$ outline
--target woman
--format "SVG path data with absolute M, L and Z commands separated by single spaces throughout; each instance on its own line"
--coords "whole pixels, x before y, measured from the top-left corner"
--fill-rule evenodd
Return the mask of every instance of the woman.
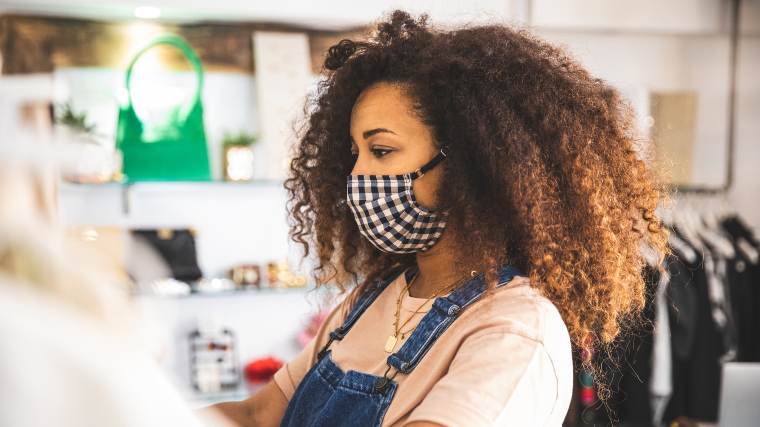
M 562 51 L 524 32 L 497 25 L 439 31 L 428 28 L 425 15 L 416 20 L 403 11 L 394 11 L 370 41 L 343 40 L 330 48 L 324 64 L 327 74 L 302 134 L 286 185 L 294 225 L 290 236 L 318 255 L 317 280 L 358 284 L 330 315 L 314 340 L 257 394 L 244 402 L 221 404 L 220 408 L 244 425 L 407 425 L 412 426 L 561 425 L 572 395 L 573 365 L 571 346 L 604 348 L 618 336 L 623 317 L 631 320 L 644 303 L 642 243 L 664 253 L 666 236 L 653 212 L 663 192 L 635 148 L 631 113 L 613 88 L 588 73 Z M 578 367 L 593 368 L 592 362 L 584 358 Z

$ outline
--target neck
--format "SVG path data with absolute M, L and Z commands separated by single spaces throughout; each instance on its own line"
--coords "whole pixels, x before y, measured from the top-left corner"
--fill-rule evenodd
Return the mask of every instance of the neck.
M 416 298 L 429 298 L 445 288 L 449 288 L 458 280 L 462 279 L 462 273 L 454 270 L 456 258 L 450 240 L 444 232 L 438 242 L 432 247 L 425 252 L 421 252 L 416 255 L 416 262 L 419 270 L 417 276 L 409 290 L 409 296 Z

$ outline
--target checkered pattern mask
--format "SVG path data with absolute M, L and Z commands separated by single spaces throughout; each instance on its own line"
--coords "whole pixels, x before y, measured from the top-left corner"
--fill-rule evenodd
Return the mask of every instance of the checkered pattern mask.
M 347 200 L 362 235 L 381 251 L 396 253 L 424 252 L 435 244 L 443 232 L 446 223 L 444 213 L 434 212 L 418 204 L 413 192 L 412 182 L 434 167 L 446 157 L 446 152 L 442 148 L 439 153 L 429 162 L 413 172 L 399 175 L 348 175 L 347 180 Z

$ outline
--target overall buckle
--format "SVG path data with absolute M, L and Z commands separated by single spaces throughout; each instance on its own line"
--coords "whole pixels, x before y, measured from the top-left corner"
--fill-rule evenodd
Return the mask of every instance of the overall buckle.
M 398 372 L 398 369 L 388 378 L 388 373 L 392 366 L 389 364 L 382 378 L 378 378 L 375 382 L 374 387 L 374 391 L 380 393 L 384 395 L 386 392 L 391 380 L 395 377 Z

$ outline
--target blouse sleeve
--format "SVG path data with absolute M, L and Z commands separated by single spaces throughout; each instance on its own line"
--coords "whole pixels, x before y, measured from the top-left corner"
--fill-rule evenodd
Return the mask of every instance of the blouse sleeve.
M 433 387 L 426 397 L 411 413 L 407 421 L 427 421 L 449 426 L 544 425 L 557 399 L 557 379 L 550 357 L 541 342 L 503 326 L 481 330 L 466 339 L 455 356 L 448 371 Z
M 318 329 L 315 336 L 294 358 L 287 362 L 274 374 L 273 379 L 289 402 L 300 382 L 316 361 L 317 354 L 328 339 L 329 332 L 339 326 L 345 316 L 344 312 L 346 300 L 344 300 L 335 306 Z

